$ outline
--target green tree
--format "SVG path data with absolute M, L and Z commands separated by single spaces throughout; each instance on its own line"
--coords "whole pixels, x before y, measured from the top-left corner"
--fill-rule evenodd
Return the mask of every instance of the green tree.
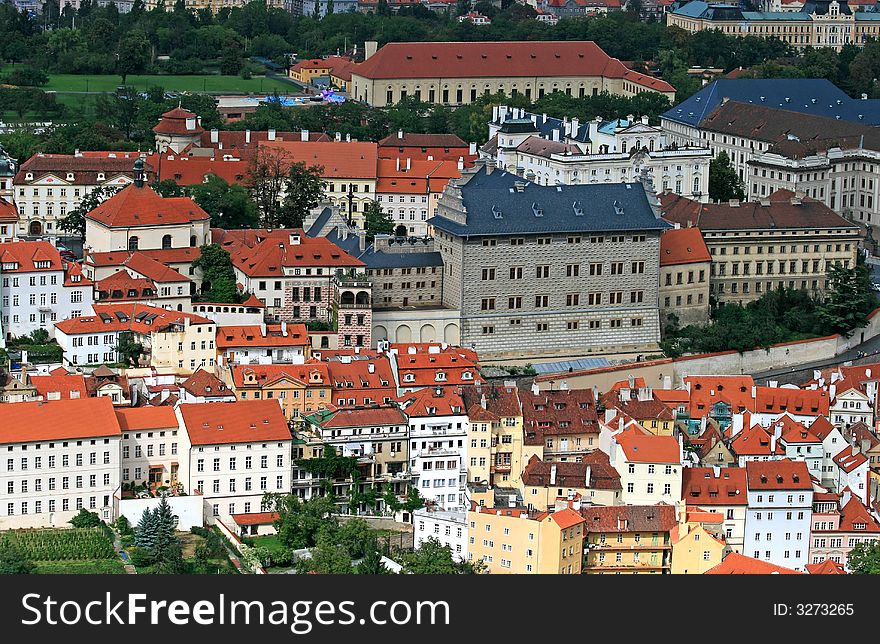
M 830 331 L 837 332 L 849 337 L 856 329 L 864 326 L 868 320 L 867 316 L 877 305 L 877 297 L 872 285 L 869 268 L 860 256 L 856 265 L 850 268 L 837 264 L 832 265 L 828 272 L 829 288 L 825 301 L 818 307 L 818 317 Z
M 117 343 L 114 348 L 126 365 L 132 367 L 137 367 L 141 358 L 144 353 L 144 348 L 142 343 L 136 341 L 133 332 L 121 332 L 118 336 Z
M 285 228 L 298 228 L 302 227 L 304 219 L 309 210 L 317 206 L 323 195 L 325 185 L 321 177 L 323 167 L 315 165 L 308 166 L 303 162 L 296 162 L 291 165 L 287 174 L 284 204 L 279 217 L 279 226 Z
M 119 42 L 116 53 L 116 73 L 122 77 L 122 83 L 125 84 L 128 75 L 144 72 L 150 60 L 150 42 L 142 31 L 130 31 Z
M 344 546 L 335 543 L 327 537 L 322 537 L 316 546 L 312 549 L 310 558 L 300 558 L 294 565 L 298 573 L 337 574 L 352 574 L 352 558 Z
M 241 71 L 243 66 L 241 45 L 237 38 L 231 38 L 226 43 L 222 50 L 222 56 L 220 62 L 220 68 L 221 74 L 228 75 L 236 75 Z
M 420 493 L 419 489 L 415 485 L 410 485 L 407 491 L 407 496 L 406 500 L 403 504 L 403 509 L 409 512 L 412 512 L 417 509 L 423 508 L 425 505 L 425 500 Z
M 135 545 L 146 552 L 151 553 L 157 544 L 158 524 L 155 514 L 149 508 L 145 508 L 135 529 Z
M 389 213 L 384 212 L 380 204 L 373 202 L 369 202 L 365 209 L 365 226 L 367 239 L 372 240 L 377 234 L 394 234 L 394 223 Z
M 726 152 L 721 151 L 710 163 L 709 182 L 708 190 L 710 199 L 719 202 L 724 202 L 734 199 L 745 200 L 744 184 L 734 169 Z
M 45 344 L 49 342 L 49 334 L 47 330 L 42 328 L 40 328 L 32 331 L 29 335 L 29 337 L 32 343 L 37 345 L 41 344 Z
M 365 520 L 357 518 L 352 518 L 341 522 L 335 533 L 334 539 L 335 543 L 343 546 L 353 558 L 358 559 L 364 557 L 367 553 L 371 540 L 375 540 L 373 530 Z
M 355 568 L 356 573 L 364 575 L 391 574 L 382 561 L 382 556 L 375 538 L 365 545 L 366 552 L 362 559 Z
M 851 549 L 847 558 L 847 566 L 852 574 L 880 574 L 880 541 L 876 541 L 867 542 L 863 541 L 858 543 Z
M 192 186 L 188 191 L 193 199 L 211 216 L 211 227 L 226 229 L 240 229 L 255 228 L 260 224 L 256 205 L 252 202 L 247 191 L 243 186 L 236 184 L 230 185 L 223 179 L 215 175 L 209 175 L 207 182 Z
M 337 507 L 329 496 L 314 496 L 307 500 L 303 501 L 293 494 L 277 494 L 267 493 L 263 499 L 264 511 L 278 512 L 278 518 L 274 523 L 279 541 L 288 548 L 293 549 L 312 547 L 316 546 L 319 531 L 334 531 L 337 525 L 337 520 L 334 515 Z
M 84 509 L 81 509 L 78 514 L 73 517 L 69 522 L 74 528 L 87 528 L 96 527 L 101 524 L 101 520 L 98 514 Z
M 164 198 L 184 196 L 184 189 L 180 186 L 172 179 L 165 179 L 154 185 L 154 188 L 157 193 Z
M 0 539 L 0 575 L 14 575 L 29 574 L 33 573 L 35 567 L 33 563 L 25 558 L 21 552 L 7 539 Z
M 84 238 L 85 234 L 86 220 L 86 215 L 112 196 L 117 192 L 118 188 L 107 186 L 98 187 L 84 195 L 75 208 L 69 211 L 59 222 L 59 228 L 73 235 Z
M 475 574 L 484 572 L 486 567 L 482 560 L 475 562 L 459 561 L 454 557 L 451 546 L 431 537 L 423 542 L 418 549 L 400 554 L 400 561 L 404 572 L 414 574 Z
M 203 282 L 201 300 L 212 302 L 239 303 L 242 299 L 237 289 L 235 275 L 230 253 L 217 244 L 200 246 L 200 255 L 193 263 L 193 267 L 201 270 Z

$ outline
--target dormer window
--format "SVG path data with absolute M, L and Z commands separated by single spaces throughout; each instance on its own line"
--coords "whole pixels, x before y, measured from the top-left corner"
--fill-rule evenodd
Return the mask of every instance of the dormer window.
M 466 371 L 462 373 L 462 379 L 465 380 L 469 380 L 473 378 L 472 372 Z
M 415 378 L 415 375 L 411 373 L 408 373 L 404 375 L 404 381 L 407 382 L 414 382 Z
M 75 180 L 74 179 L 74 174 L 72 173 L 67 173 L 66 176 L 66 180 L 71 181 Z
M 435 378 L 436 381 L 444 381 L 446 380 L 446 376 L 445 372 L 437 372 Z
M 18 265 L 19 266 L 17 262 L 4 262 L 2 265 L 2 270 L 6 271 L 7 270 L 14 270 L 18 269 Z
M 97 175 L 97 179 L 98 181 L 102 181 L 105 180 L 105 174 L 103 173 L 98 173 Z
M 40 269 L 50 268 L 52 262 L 48 261 L 36 261 L 34 262 L 35 268 Z

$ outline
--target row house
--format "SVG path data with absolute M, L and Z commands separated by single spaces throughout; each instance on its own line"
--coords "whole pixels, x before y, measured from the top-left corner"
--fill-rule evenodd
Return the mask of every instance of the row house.
M 37 241 L 33 242 L 14 242 L 0 244 L 0 314 L 2 318 L 2 329 L 8 338 L 28 335 L 39 329 L 45 329 L 52 337 L 55 333 L 54 323 L 76 317 L 89 310 L 92 303 L 92 282 L 84 277 L 78 265 L 63 261 L 58 250 L 50 242 Z
M 216 341 L 220 363 L 224 365 L 263 365 L 282 364 L 301 365 L 310 357 L 310 344 L 308 330 L 304 324 L 290 324 L 282 322 L 278 324 L 266 324 L 235 326 L 218 326 Z
M 159 407 L 138 407 L 116 410 L 116 414 L 122 434 L 121 449 L 121 483 L 124 489 L 143 485 L 154 491 L 161 487 L 177 489 L 179 484 L 187 486 L 188 481 L 182 481 L 179 476 L 181 462 L 186 462 L 188 442 L 181 431 L 173 408 L 168 406 Z M 190 491 L 188 487 L 180 487 L 185 491 Z
M 659 292 L 661 317 L 665 324 L 673 313 L 681 326 L 706 324 L 709 319 L 709 306 L 711 255 L 700 230 L 694 227 L 678 228 L 664 231 L 660 241 L 660 288 Z
M 880 524 L 874 515 L 857 496 L 847 489 L 841 492 L 818 492 L 814 494 L 810 551 L 809 556 L 811 564 L 817 564 L 829 559 L 846 567 L 849 554 L 853 547 L 860 543 L 872 544 L 880 539 Z
M 832 458 L 835 467 L 833 474 L 834 490 L 839 493 L 847 488 L 866 505 L 869 501 L 869 464 L 868 457 L 860 451 L 860 445 L 854 445 L 846 447 Z
M 641 387 L 636 389 L 629 383 L 617 383 L 614 387 L 601 398 L 605 411 L 606 422 L 617 414 L 621 414 L 636 421 L 640 426 L 652 434 L 660 436 L 672 436 L 676 417 L 675 413 L 666 405 L 659 401 L 654 399 L 652 389 L 648 387 Z M 625 384 L 627 386 L 616 386 Z
M 810 533 L 812 522 L 813 490 L 812 481 L 805 462 L 784 459 L 774 462 L 752 461 L 745 464 L 748 505 L 746 512 L 745 531 L 743 550 L 749 556 L 781 566 L 802 570 L 809 561 Z
M 656 436 L 639 429 L 630 428 L 614 436 L 610 442 L 609 462 L 620 473 L 622 490 L 622 502 L 627 505 L 652 505 L 660 502 L 671 504 L 680 500 L 683 463 L 682 442 L 671 436 Z
M 580 461 L 583 457 L 599 448 L 599 427 L 596 403 L 592 389 L 574 390 L 566 388 L 557 391 L 547 390 L 541 391 L 534 382 L 531 389 L 523 389 L 518 392 L 522 407 L 523 419 L 523 463 L 527 462 L 535 454 L 543 460 L 560 462 Z
M 750 427 L 745 427 L 734 435 L 730 443 L 730 448 L 736 457 L 738 467 L 744 467 L 748 462 L 759 461 L 778 461 L 785 457 L 786 450 L 780 439 L 782 430 L 781 426 L 775 427 L 768 431 L 759 425 L 754 425 Z
M 517 388 L 512 383 L 502 386 L 492 384 L 461 387 L 460 391 L 469 421 L 468 442 L 468 484 L 504 487 L 518 487 L 523 469 L 524 433 L 524 414 Z
M 456 162 L 462 158 L 466 167 L 470 167 L 477 156 L 477 143 L 467 143 L 455 134 L 418 133 L 406 132 L 402 129 L 379 140 L 377 144 L 379 159 L 399 159 L 452 161 Z
M 585 536 L 584 532 L 585 520 L 574 508 L 566 507 L 551 512 L 531 513 L 525 508 L 500 506 L 488 507 L 472 503 L 467 516 L 469 530 L 468 543 L 468 559 L 475 561 L 482 560 L 489 574 L 581 574 Z
M 705 510 L 701 508 L 691 508 L 684 506 L 679 512 L 678 523 L 670 532 L 671 558 L 670 574 L 701 574 L 721 563 L 725 554 L 731 551 L 721 532 L 723 517 L 721 513 Z
M 721 528 L 721 535 L 732 550 L 742 554 L 745 537 L 745 528 L 748 503 L 746 471 L 745 467 L 715 467 L 704 467 L 685 468 L 682 474 L 682 500 L 688 505 L 697 506 L 722 515 Z
M 792 385 L 777 386 L 776 381 L 770 381 L 770 386 L 756 386 L 754 395 L 755 403 L 752 421 L 760 424 L 764 427 L 769 427 L 779 420 L 781 416 L 785 416 L 797 423 L 801 423 L 809 427 L 817 417 L 829 417 L 829 396 L 827 391 L 814 389 L 801 389 Z
M 424 343 L 420 344 L 400 344 L 390 345 L 388 355 L 397 378 L 399 396 L 425 388 L 444 387 L 455 387 L 484 384 L 484 380 L 479 372 L 479 364 L 475 352 L 445 344 Z
M 522 484 L 524 501 L 530 510 L 544 511 L 552 509 L 558 501 L 579 499 L 581 503 L 602 506 L 621 505 L 622 491 L 620 474 L 611 466 L 607 453 L 596 450 L 585 455 L 577 461 L 561 462 L 544 461 L 538 455 L 532 455 L 526 464 L 522 474 Z
M 431 233 L 426 220 L 436 214 L 437 202 L 450 179 L 459 178 L 464 167 L 463 161 L 422 160 L 398 157 L 394 159 L 378 159 L 376 191 L 376 202 L 391 218 L 394 224 L 394 235 L 398 237 L 421 237 Z
M 120 454 L 121 430 L 111 401 L 107 398 L 84 398 L 37 402 L 24 402 L 4 406 L 0 443 L 7 462 L 0 483 L 4 496 L 0 509 L 0 529 L 63 527 L 82 509 L 96 512 L 103 521 L 115 521 L 114 498 L 120 487 Z
M 17 237 L 34 239 L 62 237 L 71 233 L 60 229 L 59 224 L 67 214 L 75 209 L 86 195 L 97 189 L 122 189 L 133 182 L 133 165 L 140 156 L 137 152 L 78 152 L 73 155 L 37 153 L 19 166 L 13 180 L 14 201 L 18 208 Z M 145 172 L 150 173 L 152 168 L 145 166 Z
M 116 251 L 108 253 L 87 252 L 83 262 L 83 271 L 86 276 L 95 281 L 95 301 L 101 303 L 140 302 L 163 308 L 180 311 L 189 310 L 191 298 L 196 289 L 195 282 L 188 276 L 141 251 Z
M 327 364 L 310 360 L 309 364 L 295 365 L 243 365 L 237 364 L 227 367 L 224 373 L 238 400 L 248 400 L 273 399 L 278 401 L 286 418 L 295 421 L 314 412 L 328 408 L 332 403 L 332 385 Z
M 583 527 L 585 532 L 583 558 L 583 573 L 588 574 L 669 574 L 671 565 L 671 546 L 670 533 L 678 525 L 674 506 L 661 504 L 655 505 L 628 505 L 597 507 L 581 506 L 580 513 L 585 520 Z
M 441 509 L 463 511 L 467 508 L 465 493 L 467 477 L 469 419 L 466 414 L 461 396 L 454 389 L 438 387 L 422 389 L 413 393 L 406 394 L 398 401 L 409 423 L 409 465 L 413 483 L 426 501 Z
M 181 465 L 179 476 L 186 481 L 186 489 L 203 497 L 210 517 L 228 521 L 236 513 L 249 513 L 261 510 L 263 496 L 267 493 L 289 493 L 291 489 L 291 472 L 292 436 L 280 407 L 274 400 L 251 400 L 226 403 L 180 404 L 175 410 L 179 426 L 186 431 L 186 457 Z
M 357 354 L 353 355 L 324 356 L 332 390 L 331 395 L 333 404 L 338 408 L 375 405 L 373 404 L 387 405 L 397 398 L 398 394 L 393 366 L 386 355 L 369 356 Z

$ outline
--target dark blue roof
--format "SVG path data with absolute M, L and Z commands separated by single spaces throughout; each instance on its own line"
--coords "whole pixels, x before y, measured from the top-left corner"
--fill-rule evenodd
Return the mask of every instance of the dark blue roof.
M 328 207 L 323 209 L 320 215 L 315 220 L 310 228 L 306 231 L 306 235 L 313 237 L 319 235 L 322 230 L 329 220 L 333 213 L 332 209 Z
M 426 267 L 442 266 L 443 263 L 441 252 L 388 253 L 380 251 L 375 251 L 371 246 L 358 258 L 366 264 L 367 269 L 395 268 Z
M 521 119 L 514 119 L 509 111 L 503 119 L 496 120 L 495 124 L 502 126 L 506 123 L 511 123 L 507 130 L 514 131 L 531 131 L 532 127 L 537 130 L 542 138 L 553 140 L 553 130 L 560 130 L 560 140 L 564 138 L 564 123 L 562 119 L 535 113 L 525 112 Z M 578 131 L 567 137 L 584 143 L 589 142 L 589 122 L 579 122 Z M 534 121 L 530 124 L 532 117 L 534 117 Z
M 880 125 L 880 99 L 863 100 L 854 99 L 826 79 L 798 79 L 775 78 L 771 79 L 717 79 L 689 98 L 661 115 L 665 118 L 691 126 L 698 126 L 725 98 L 745 103 L 752 103 L 802 113 L 873 125 Z
M 527 182 L 517 175 L 498 170 L 487 175 L 483 167 L 468 183 L 461 186 L 462 199 L 467 210 L 467 224 L 463 225 L 441 216 L 432 217 L 428 222 L 436 228 L 458 236 L 490 236 L 495 235 L 660 230 L 671 226 L 656 216 L 640 183 L 618 183 L 552 186 L 542 186 Z M 521 192 L 515 188 L 516 182 L 524 186 Z

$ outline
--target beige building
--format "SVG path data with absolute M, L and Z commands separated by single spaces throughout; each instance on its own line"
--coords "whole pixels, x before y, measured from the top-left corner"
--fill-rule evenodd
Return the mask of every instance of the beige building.
M 648 91 L 659 92 L 674 101 L 675 89 L 664 81 L 630 70 L 618 60 L 610 57 L 592 41 L 519 41 L 515 42 L 435 42 L 389 43 L 377 51 L 375 42 L 366 42 L 366 60 L 352 69 L 351 97 L 375 107 L 385 107 L 411 96 L 422 101 L 453 106 L 471 104 L 481 95 L 503 92 L 507 95 L 521 94 L 532 101 L 555 91 L 578 97 L 593 96 L 603 92 L 626 96 Z
M 486 507 L 473 504 L 468 516 L 469 528 L 468 559 L 474 561 L 483 560 L 490 574 L 580 574 L 584 541 L 584 518 L 570 506 L 548 513 L 530 514 L 525 508 Z
M 671 313 L 676 316 L 681 326 L 707 323 L 709 319 L 710 253 L 698 228 L 679 228 L 664 231 L 660 243 L 660 286 L 659 290 L 661 319 L 665 325 Z
M 620 476 L 610 464 L 607 455 L 600 451 L 596 451 L 582 457 L 579 462 L 562 462 L 556 463 L 542 460 L 536 456 L 532 456 L 526 465 L 522 475 L 523 497 L 524 503 L 532 510 L 544 511 L 553 508 L 557 502 L 579 498 L 582 502 L 604 506 L 621 505 L 621 489 Z
M 726 542 L 719 536 L 724 515 L 718 512 L 708 512 L 699 508 L 682 508 L 679 514 L 679 523 L 670 531 L 671 557 L 671 574 L 703 574 L 708 570 L 721 563 L 724 557 L 729 551 Z
M 631 505 L 607 507 L 585 507 L 580 510 L 585 519 L 584 574 L 666 574 L 670 572 L 671 562 L 670 531 L 677 526 L 674 506 L 662 505 Z
M 490 386 L 463 387 L 461 391 L 462 398 L 469 422 L 467 458 L 468 482 L 514 487 L 519 485 L 523 468 L 523 412 L 515 386 Z
M 150 367 L 172 370 L 182 374 L 192 373 L 201 368 L 213 368 L 217 359 L 217 351 L 215 345 L 216 324 L 211 320 L 192 314 L 181 313 L 167 323 L 152 331 L 151 336 Z
M 661 208 L 666 219 L 682 226 L 696 226 L 701 230 L 712 259 L 709 290 L 721 302 L 747 302 L 781 286 L 820 293 L 829 287 L 827 273 L 834 263 L 849 267 L 855 265 L 861 235 L 859 229 L 818 200 L 797 197 L 787 191 L 778 191 L 760 201 L 743 203 L 732 201 L 726 204 L 702 204 L 671 194 L 661 195 Z

